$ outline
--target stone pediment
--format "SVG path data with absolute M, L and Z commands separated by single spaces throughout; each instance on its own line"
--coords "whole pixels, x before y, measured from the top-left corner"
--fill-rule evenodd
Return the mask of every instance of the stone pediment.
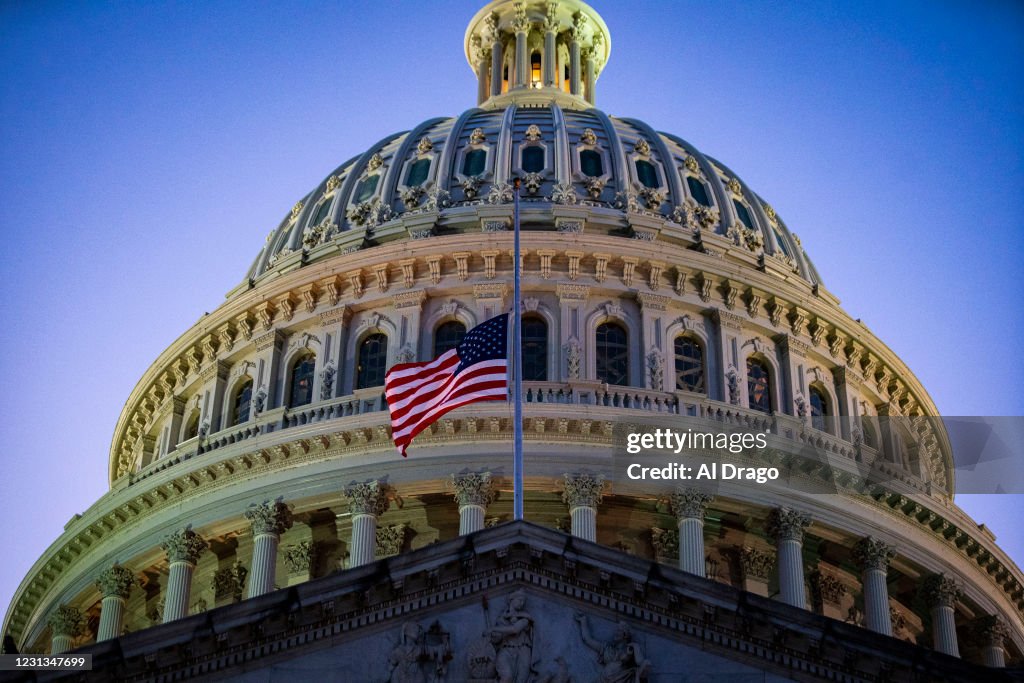
M 928 680 L 978 680 L 983 668 L 618 551 L 524 522 L 512 522 L 352 569 L 79 650 L 93 654 L 93 680 L 187 680 L 215 674 L 220 680 L 497 681 L 497 671 L 528 667 L 516 681 L 663 681 L 710 681 L 728 673 L 732 680 L 905 680 L 922 676 Z

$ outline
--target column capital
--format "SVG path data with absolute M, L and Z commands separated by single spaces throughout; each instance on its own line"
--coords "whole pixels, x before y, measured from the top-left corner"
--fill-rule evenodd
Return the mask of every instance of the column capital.
M 853 548 L 853 557 L 862 570 L 874 569 L 887 570 L 891 560 L 895 555 L 895 547 L 869 536 L 861 539 Z
M 55 611 L 48 616 L 47 622 L 50 627 L 53 636 L 77 637 L 81 632 L 84 624 L 84 618 L 81 611 L 77 608 L 69 606 L 65 604 L 60 604 Z
M 755 548 L 745 546 L 738 549 L 738 557 L 742 574 L 744 578 L 754 578 L 768 580 L 777 559 L 774 554 L 770 552 L 759 550 Z
M 494 500 L 495 494 L 491 472 L 472 473 L 452 474 L 451 484 L 454 490 L 454 496 L 459 506 L 475 505 L 485 507 Z
M 190 525 L 173 533 L 165 538 L 160 545 L 167 554 L 169 562 L 186 562 L 194 565 L 208 546 L 207 542 L 200 536 L 192 530 Z
M 248 575 L 248 570 L 241 561 L 236 561 L 230 566 L 219 569 L 214 575 L 213 579 L 213 583 L 215 594 L 218 599 L 223 596 L 230 596 L 236 601 L 241 600 L 246 579 Z
M 921 588 L 922 593 L 929 607 L 952 607 L 962 594 L 962 590 L 959 584 L 954 578 L 948 577 L 943 573 L 929 575 L 924 581 Z
M 292 527 L 293 521 L 291 509 L 284 503 L 282 497 L 272 501 L 265 501 L 261 504 L 251 504 L 244 514 L 251 524 L 253 535 L 271 534 L 280 535 Z
M 680 488 L 670 496 L 671 508 L 679 520 L 686 518 L 694 518 L 702 520 L 708 505 L 715 497 L 696 488 Z
M 284 558 L 286 564 L 291 572 L 297 572 L 310 571 L 316 564 L 320 548 L 317 542 L 309 540 L 304 540 L 294 545 L 290 545 L 285 549 Z
M 99 574 L 95 582 L 96 587 L 100 590 L 102 597 L 115 596 L 125 599 L 129 597 L 130 591 L 138 583 L 134 572 L 122 566 L 116 564 Z
M 1005 640 L 1010 636 L 1010 630 L 1004 619 L 998 615 L 985 615 L 977 619 L 973 625 L 976 632 L 987 646 L 1003 648 L 1005 644 Z
M 768 535 L 777 541 L 788 540 L 802 541 L 804 532 L 811 522 L 810 516 L 806 513 L 786 507 L 781 507 L 771 510 L 765 527 Z
M 605 483 L 605 475 L 596 475 L 585 473 L 570 474 L 566 472 L 564 479 L 563 501 L 568 505 L 570 509 L 577 507 L 589 507 L 596 508 L 603 498 Z
M 345 490 L 345 494 L 348 499 L 351 513 L 356 514 L 379 516 L 386 512 L 389 506 L 387 485 L 378 480 L 372 480 L 364 482 L 351 482 Z

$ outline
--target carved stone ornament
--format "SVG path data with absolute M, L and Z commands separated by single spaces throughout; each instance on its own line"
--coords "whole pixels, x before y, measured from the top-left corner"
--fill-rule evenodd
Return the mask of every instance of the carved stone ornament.
M 824 573 L 816 569 L 809 575 L 809 579 L 814 596 L 820 601 L 835 604 L 839 604 L 842 598 L 847 592 L 847 587 L 838 579 L 833 575 Z
M 274 501 L 265 501 L 261 504 L 251 504 L 244 514 L 251 524 L 252 532 L 254 536 L 267 534 L 280 535 L 292 527 L 293 520 L 291 511 L 281 498 Z
M 614 208 L 635 213 L 640 211 L 637 195 L 631 188 L 626 190 L 617 192 L 613 204 Z
M 776 560 L 776 556 L 772 553 L 745 546 L 740 548 L 738 553 L 741 573 L 744 578 L 751 579 L 767 580 L 770 576 Z
M 471 132 L 469 139 L 470 144 L 477 145 L 484 143 L 486 141 L 486 137 L 484 132 L 482 128 L 478 127 Z
M 513 202 L 514 196 L 512 185 L 505 183 L 499 183 L 492 186 L 487 196 L 487 202 L 491 204 L 505 204 Z
M 981 640 L 985 645 L 1002 648 L 1005 644 L 1005 641 L 1011 636 L 1011 631 L 1006 621 L 1001 617 L 997 615 L 986 615 L 981 617 L 975 622 L 974 627 Z
M 345 494 L 349 501 L 350 510 L 352 514 L 360 514 L 378 516 L 382 515 L 388 508 L 389 504 L 387 487 L 378 480 L 373 480 L 365 482 L 353 482 L 345 489 Z
M 328 362 L 320 374 L 321 382 L 321 400 L 328 400 L 332 397 L 334 381 L 336 374 L 336 370 L 332 362 Z
M 393 556 L 398 554 L 402 551 L 409 528 L 405 523 L 394 525 L 376 528 L 376 556 L 380 558 Z
M 255 417 L 259 415 L 264 409 L 267 396 L 267 391 L 262 385 L 253 398 L 253 416 Z
M 95 584 L 103 597 L 116 596 L 126 600 L 129 596 L 131 590 L 138 582 L 134 572 L 122 566 L 116 564 L 102 572 L 97 578 Z
M 400 193 L 400 197 L 407 211 L 415 210 L 419 206 L 421 198 L 424 196 L 425 192 L 424 188 L 418 185 L 417 186 L 409 187 L 404 190 Z
M 219 569 L 214 573 L 213 580 L 214 593 L 217 598 L 230 597 L 236 602 L 241 600 L 245 585 L 245 581 L 248 575 L 248 570 L 240 561 L 236 561 L 230 566 Z
M 673 493 L 670 497 L 671 508 L 678 519 L 694 518 L 703 520 L 708 504 L 713 500 L 713 496 L 695 488 L 681 488 Z
M 573 474 L 565 473 L 564 478 L 563 500 L 570 509 L 578 507 L 596 507 L 601 501 L 604 495 L 605 481 L 604 475 L 580 474 Z
M 582 350 L 580 342 L 574 338 L 569 340 L 565 346 L 567 361 L 567 373 L 569 379 L 579 379 L 581 370 L 581 358 Z
M 514 14 L 511 22 L 513 29 L 516 33 L 525 33 L 529 31 L 530 26 L 530 22 L 527 16 L 526 8 L 524 2 L 514 2 Z
M 309 540 L 304 540 L 296 544 L 287 546 L 284 553 L 284 560 L 290 572 L 294 573 L 303 572 L 312 572 L 315 568 L 320 552 L 320 546 L 317 542 Z
M 194 565 L 209 546 L 204 539 L 192 530 L 190 525 L 171 534 L 160 543 L 161 547 L 166 553 L 170 563 L 183 562 Z
M 417 152 L 422 155 L 430 152 L 433 148 L 433 144 L 429 137 L 424 136 L 418 143 L 417 148 Z
M 739 196 L 742 192 L 742 188 L 738 180 L 733 178 L 728 181 L 727 186 L 732 193 Z
M 396 363 L 409 363 L 415 361 L 415 355 L 410 345 L 407 344 L 401 348 L 396 355 Z
M 454 492 L 454 496 L 459 506 L 474 505 L 485 507 L 494 500 L 495 493 L 492 477 L 490 471 L 480 473 L 467 473 L 453 475 L 451 482 Z
M 734 366 L 730 366 L 726 372 L 726 379 L 728 394 L 728 400 L 731 405 L 739 405 L 740 399 L 739 375 L 737 370 Z
M 664 193 L 657 189 L 644 187 L 639 192 L 639 197 L 643 199 L 649 209 L 657 211 L 666 199 Z
M 854 546 L 853 557 L 861 569 L 878 569 L 886 571 L 890 562 L 895 555 L 895 548 L 875 538 L 869 536 L 862 539 Z
M 594 176 L 585 176 L 582 183 L 591 199 L 599 199 L 602 192 L 606 184 L 606 180 L 602 178 Z
M 81 611 L 77 608 L 62 604 L 56 610 L 48 616 L 47 622 L 54 636 L 64 636 L 74 638 L 81 634 L 83 630 L 85 620 Z
M 571 183 L 561 183 L 554 186 L 551 198 L 552 202 L 565 205 L 574 205 L 578 202 L 578 198 L 575 189 Z
M 587 128 L 580 134 L 580 142 L 585 145 L 593 146 L 597 144 L 597 138 L 595 133 L 591 128 Z
M 388 655 L 386 677 L 387 683 L 421 683 L 446 680 L 447 665 L 452 657 L 450 634 L 443 629 L 439 622 L 435 621 L 426 631 L 417 622 L 409 621 L 403 624 L 400 636 Z
M 928 605 L 932 607 L 940 606 L 953 607 L 963 593 L 959 583 L 954 579 L 940 573 L 928 576 L 922 585 L 921 591 Z
M 303 201 L 299 201 L 292 207 L 290 216 L 291 220 L 295 220 L 303 209 L 304 205 Z
M 531 124 L 526 130 L 524 134 L 524 140 L 531 142 L 536 142 L 542 140 L 542 133 L 540 127 L 536 124 Z
M 483 178 L 477 175 L 465 178 L 460 184 L 467 199 L 473 199 L 477 197 L 480 188 L 483 182 Z
M 642 156 L 649 156 L 651 150 L 650 145 L 646 139 L 640 137 L 634 146 L 634 151 L 638 154 Z
M 770 222 L 775 223 L 777 222 L 777 216 L 775 211 L 773 207 L 769 204 L 766 203 L 762 205 L 763 209 Z
M 523 186 L 526 190 L 528 194 L 533 195 L 538 192 L 543 182 L 544 177 L 541 173 L 535 172 L 527 173 L 523 179 Z
M 660 560 L 670 560 L 677 561 L 679 554 L 679 533 L 677 529 L 666 530 L 658 527 L 651 528 L 651 539 L 656 558 Z
M 767 522 L 766 530 L 770 536 L 776 539 L 776 541 L 791 540 L 802 541 L 804 532 L 811 522 L 810 516 L 806 513 L 786 507 L 772 509 Z
M 698 175 L 700 170 L 699 163 L 694 156 L 687 156 L 684 162 L 687 169 L 691 172 Z
M 646 356 L 650 387 L 655 390 L 661 390 L 663 386 L 664 370 L 664 354 L 657 347 L 652 347 Z
M 341 180 L 339 176 L 335 175 L 331 175 L 326 182 L 326 192 L 332 192 L 338 189 L 341 184 Z
M 437 211 L 449 207 L 451 204 L 450 192 L 434 184 L 426 193 L 426 200 L 423 205 L 424 211 Z
M 383 165 L 383 159 L 380 153 L 374 153 L 368 161 L 367 166 L 368 170 L 373 171 L 379 168 Z

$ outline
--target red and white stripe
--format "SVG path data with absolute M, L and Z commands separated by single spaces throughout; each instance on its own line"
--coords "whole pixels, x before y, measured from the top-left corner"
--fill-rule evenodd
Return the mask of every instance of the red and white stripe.
M 414 437 L 447 412 L 470 403 L 481 401 L 506 400 L 508 383 L 507 359 L 483 361 L 464 368 L 460 373 L 454 374 L 461 362 L 456 349 L 451 349 L 431 361 L 395 365 L 386 373 L 385 390 L 391 417 L 393 442 L 404 458 L 407 447 Z

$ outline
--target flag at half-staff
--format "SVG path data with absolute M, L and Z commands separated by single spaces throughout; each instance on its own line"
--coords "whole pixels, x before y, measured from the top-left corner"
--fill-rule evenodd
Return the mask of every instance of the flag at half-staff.
M 456 348 L 447 351 L 431 361 L 394 365 L 385 376 L 385 392 L 391 417 L 392 437 L 397 448 L 404 458 L 408 446 L 415 436 L 449 411 L 464 405 L 480 401 L 507 400 L 508 382 L 507 340 L 509 314 L 502 314 L 486 321 L 467 332 Z

